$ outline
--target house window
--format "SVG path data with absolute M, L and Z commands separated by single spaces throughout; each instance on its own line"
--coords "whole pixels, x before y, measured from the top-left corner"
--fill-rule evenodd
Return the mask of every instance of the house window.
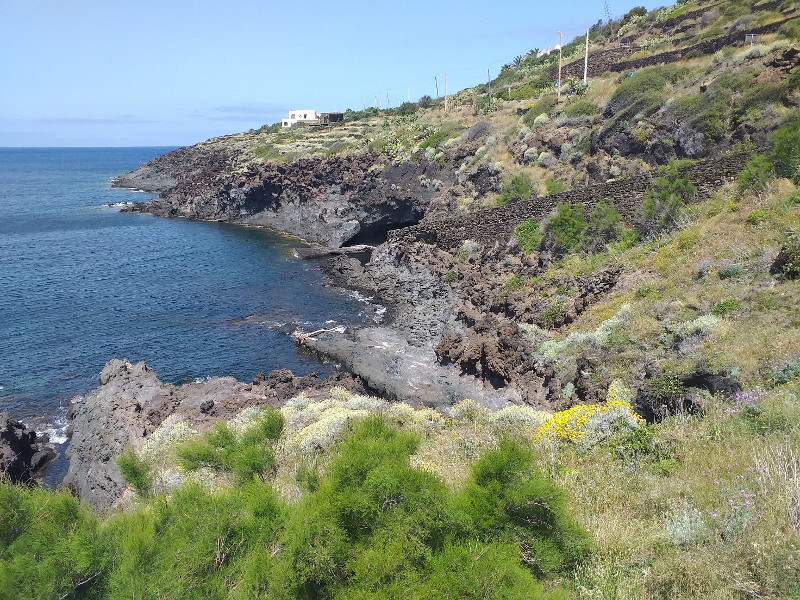
M 293 119 L 295 119 L 295 114 L 291 114 L 290 118 Z
M 307 114 L 304 114 L 303 117 L 305 119 L 307 119 Z

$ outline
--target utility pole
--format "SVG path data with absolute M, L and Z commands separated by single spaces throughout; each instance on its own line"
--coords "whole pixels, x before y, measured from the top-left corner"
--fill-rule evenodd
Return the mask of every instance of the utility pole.
M 487 67 L 488 94 L 489 102 L 489 108 L 491 109 L 492 100 L 491 89 L 491 84 L 490 71 Z
M 390 89 L 387 89 L 387 109 L 389 109 L 391 108 L 390 101 L 390 94 L 389 96 Z
M 587 29 L 586 35 L 585 56 L 584 75 L 583 79 L 583 83 L 585 84 L 587 83 L 588 67 L 588 60 L 589 38 L 589 29 Z
M 412 102 L 413 96 L 413 83 L 414 82 L 410 83 L 409 92 L 409 97 L 408 101 L 411 102 Z
M 559 66 L 558 70 L 557 103 L 560 102 L 562 82 L 561 80 L 562 76 L 562 56 L 563 36 L 563 32 L 559 31 L 560 40 L 559 45 Z
M 444 74 L 445 102 L 445 112 L 448 112 L 448 103 L 447 82 L 447 73 L 446 69 Z
M 439 97 L 438 78 L 439 77 L 435 76 L 435 81 L 436 95 L 436 99 L 438 100 L 440 96 Z

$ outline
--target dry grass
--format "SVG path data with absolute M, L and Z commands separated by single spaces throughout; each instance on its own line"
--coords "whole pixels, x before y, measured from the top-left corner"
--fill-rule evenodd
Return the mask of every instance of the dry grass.
M 797 384 L 775 392 L 776 402 L 762 407 L 769 414 L 782 410 L 778 405 L 790 401 L 792 420 L 784 431 L 751 432 L 742 416 L 730 414 L 730 404 L 718 399 L 710 399 L 707 415 L 700 417 L 674 416 L 656 427 L 656 440 L 672 451 L 674 469 L 663 474 L 645 461 L 623 462 L 606 446 L 587 454 L 576 448 L 561 447 L 555 471 L 557 484 L 568 490 L 578 519 L 591 533 L 595 544 L 593 558 L 574 573 L 573 584 L 579 598 L 730 598 L 753 597 L 785 598 L 798 591 L 800 541 L 793 520 L 797 506 L 798 431 Z M 694 520 L 681 518 L 686 514 L 695 515 Z

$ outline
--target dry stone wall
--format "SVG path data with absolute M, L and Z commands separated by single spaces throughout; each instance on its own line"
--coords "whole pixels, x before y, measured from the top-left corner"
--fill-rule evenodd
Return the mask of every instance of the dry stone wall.
M 476 241 L 485 247 L 492 247 L 497 243 L 503 245 L 507 244 L 515 228 L 524 221 L 533 218 L 541 220 L 552 212 L 558 203 L 582 204 L 589 209 L 599 201 L 611 199 L 628 222 L 635 220 L 645 193 L 652 184 L 653 178 L 649 174 L 576 189 L 546 197 L 537 197 L 530 200 L 492 209 L 483 210 L 463 215 L 425 219 L 417 225 L 389 232 L 389 242 L 409 242 L 422 241 L 434 244 L 445 250 L 455 250 L 467 239 Z M 739 153 L 712 160 L 700 161 L 683 169 L 698 188 L 701 197 L 727 182 L 731 181 L 744 166 L 749 157 L 749 153 Z
M 639 48 L 628 46 L 630 47 L 621 47 L 600 51 L 589 55 L 588 68 L 587 73 L 589 77 L 597 77 L 607 72 L 611 71 L 613 66 L 617 64 L 622 59 L 630 57 L 630 55 Z M 582 58 L 562 66 L 562 78 L 567 79 L 571 77 L 583 77 L 584 69 L 584 59 Z M 553 80 L 557 79 L 557 67 L 551 74 Z
M 682 59 L 690 52 L 705 54 L 711 54 L 726 46 L 743 45 L 745 36 L 745 32 L 737 32 L 680 49 L 673 50 L 650 56 L 643 57 L 636 59 L 620 61 L 613 65 L 610 70 L 617 72 L 634 71 L 644 67 L 668 63 L 676 62 Z M 774 33 L 786 22 L 796 17 L 786 19 L 755 28 L 749 29 L 746 33 L 759 34 Z

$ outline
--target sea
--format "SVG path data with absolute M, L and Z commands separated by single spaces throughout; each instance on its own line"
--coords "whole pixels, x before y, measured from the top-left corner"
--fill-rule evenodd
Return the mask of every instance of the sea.
M 363 299 L 326 286 L 316 264 L 296 259 L 292 253 L 301 241 L 256 229 L 119 212 L 128 203 L 147 200 L 154 195 L 110 188 L 110 180 L 174 148 L 137 148 L 0 148 L 0 410 L 49 435 L 60 455 L 44 478 L 46 483 L 58 484 L 67 466 L 62 452 L 67 443 L 65 414 L 71 398 L 92 391 L 98 384 L 98 375 L 107 361 L 116 358 L 147 362 L 164 382 L 177 384 L 228 375 L 247 382 L 260 373 L 286 367 L 296 375 L 330 374 L 334 368 L 300 352 L 290 333 L 299 328 L 304 331 L 357 324 L 371 317 Z

